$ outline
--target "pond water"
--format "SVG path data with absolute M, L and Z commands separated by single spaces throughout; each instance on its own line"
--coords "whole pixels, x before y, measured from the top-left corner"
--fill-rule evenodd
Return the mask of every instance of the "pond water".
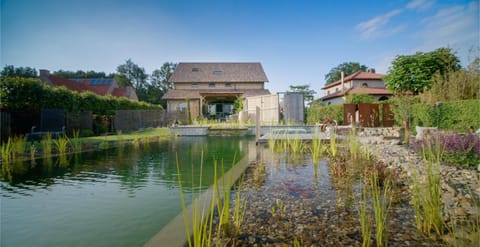
M 1 206 L 0 246 L 141 246 L 146 242 L 174 217 L 182 211 L 177 176 L 176 157 L 177 153 L 186 201 L 190 203 L 192 188 L 199 190 L 207 188 L 213 181 L 213 159 L 223 160 L 227 170 L 236 161 L 240 160 L 248 151 L 248 139 L 229 138 L 186 137 L 158 143 L 151 143 L 136 149 L 131 146 L 87 153 L 60 161 L 56 159 L 46 160 L 38 160 L 34 163 L 15 163 L 2 167 L 0 200 Z M 198 174 L 203 152 L 203 186 L 199 186 L 198 175 L 192 177 L 192 173 Z

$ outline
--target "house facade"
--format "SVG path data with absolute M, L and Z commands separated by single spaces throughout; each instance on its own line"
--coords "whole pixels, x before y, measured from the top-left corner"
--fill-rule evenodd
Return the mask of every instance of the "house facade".
M 343 74 L 341 79 L 325 86 L 321 89 L 324 91 L 324 95 L 321 99 L 325 105 L 336 104 L 341 104 L 345 103 L 348 95 L 355 94 L 365 94 L 373 96 L 377 100 L 387 100 L 393 95 L 392 92 L 385 87 L 385 84 L 382 79 L 384 75 L 382 74 L 378 74 L 373 70 L 371 69 L 366 72 L 360 71 L 344 77 Z
M 260 63 L 179 63 L 169 80 L 174 86 L 161 98 L 167 101 L 167 112 L 174 112 L 185 111 L 188 103 L 190 109 L 191 117 L 195 118 L 199 116 L 216 119 L 222 119 L 234 113 L 234 103 L 237 99 L 241 99 L 251 96 L 267 95 L 271 93 L 265 87 L 265 83 L 268 79 Z
M 87 79 L 83 78 L 79 79 L 69 79 L 58 76 L 53 75 L 52 76 L 48 70 L 40 70 L 40 80 L 50 86 L 56 87 L 63 86 L 72 91 L 78 92 L 82 92 L 89 91 L 99 95 L 104 96 L 111 95 L 115 97 L 125 97 L 129 99 L 134 101 L 138 101 L 138 97 L 134 88 L 130 86 L 124 87 L 120 87 L 116 81 L 112 78 L 91 78 Z

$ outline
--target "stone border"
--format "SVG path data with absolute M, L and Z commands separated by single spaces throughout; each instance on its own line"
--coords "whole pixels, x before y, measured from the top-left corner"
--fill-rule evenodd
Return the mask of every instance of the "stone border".
M 185 230 L 183 211 L 175 217 L 145 244 L 144 246 L 149 247 L 162 246 L 166 244 L 172 247 L 184 247 L 187 243 L 187 236 Z M 224 176 L 217 180 L 218 188 L 221 192 L 225 187 L 231 188 L 234 183 L 242 176 L 249 165 L 248 159 L 248 155 L 245 155 L 245 157 L 234 165 L 229 171 L 224 174 Z M 196 210 L 201 211 L 202 208 L 208 208 L 213 193 L 214 193 L 212 185 L 208 190 L 204 192 L 197 198 L 193 201 L 191 205 L 186 208 L 187 217 L 190 224 L 192 221 L 192 207 L 196 207 Z M 190 231 L 192 234 L 192 226 L 190 226 Z M 224 181 L 223 178 L 231 178 Z

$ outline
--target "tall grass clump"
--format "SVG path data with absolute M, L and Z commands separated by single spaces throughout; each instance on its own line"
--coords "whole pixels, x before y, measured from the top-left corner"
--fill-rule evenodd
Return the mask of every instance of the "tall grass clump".
M 81 152 L 82 150 L 82 145 L 79 137 L 80 135 L 80 130 L 74 130 L 73 133 L 71 143 L 72 147 L 75 153 L 76 152 Z
M 16 136 L 13 138 L 12 145 L 12 153 L 14 158 L 18 156 L 22 156 L 25 154 L 26 146 L 26 138 L 23 136 Z
M 413 184 L 412 195 L 412 204 L 415 210 L 417 229 L 430 236 L 433 232 L 439 235 L 443 234 L 444 224 L 442 213 L 443 213 L 443 207 L 441 199 L 441 181 L 440 168 L 443 152 L 443 147 L 438 138 L 434 141 L 434 145 L 429 145 L 424 148 L 423 153 L 425 160 L 424 175 L 414 175 L 412 183 Z
M 51 156 L 52 152 L 52 137 L 51 133 L 48 133 L 42 138 L 41 143 L 41 144 L 44 156 L 48 157 Z
M 379 173 L 376 168 L 374 168 L 371 177 L 371 194 L 374 214 L 375 226 L 376 230 L 375 234 L 376 244 L 378 246 L 387 246 L 388 240 L 388 211 L 390 207 L 392 193 L 391 192 L 391 186 L 390 179 L 387 178 L 383 183 L 383 187 L 379 177 Z
M 61 136 L 55 140 L 53 140 L 53 142 L 57 150 L 59 155 L 63 156 L 66 154 L 68 146 L 70 142 L 69 138 L 67 136 L 63 136 L 63 135 Z
M 316 165 L 318 164 L 320 156 L 322 155 L 323 149 L 322 140 L 315 134 L 312 140 L 312 145 L 311 143 L 310 151 L 312 156 L 313 164 Z
M 291 139 L 289 139 L 289 143 L 290 149 L 293 153 L 297 154 L 303 152 L 304 148 L 304 142 L 303 142 L 298 134 L 294 134 L 296 135 Z
M 369 247 L 371 243 L 372 228 L 372 224 L 369 213 L 368 212 L 368 190 L 364 186 L 360 188 L 360 194 L 361 198 L 358 203 L 357 207 L 357 211 L 359 215 L 359 219 L 361 228 L 362 240 L 362 247 Z
M 13 147 L 11 138 L 9 138 L 7 142 L 3 143 L 1 146 L 1 154 L 2 162 L 3 164 L 8 163 L 10 162 L 13 157 Z
M 329 152 L 330 150 L 330 155 L 334 158 L 336 158 L 338 153 L 338 144 L 336 139 L 336 135 L 334 132 L 330 137 L 330 147 Z

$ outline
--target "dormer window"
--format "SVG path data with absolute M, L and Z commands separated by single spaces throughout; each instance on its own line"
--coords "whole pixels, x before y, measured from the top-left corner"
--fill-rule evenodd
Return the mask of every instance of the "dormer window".
M 368 84 L 367 83 L 363 83 L 362 86 L 363 87 L 368 87 Z
M 232 87 L 231 83 L 227 83 L 226 82 L 225 87 Z
M 198 68 L 192 68 L 192 72 L 198 72 L 201 70 Z
M 192 88 L 198 88 L 198 83 L 193 83 L 192 86 Z
M 215 83 L 209 83 L 208 87 L 209 85 L 209 88 L 214 88 L 215 87 Z
M 223 75 L 223 71 L 219 70 L 215 70 L 211 73 L 214 75 L 218 75 L 216 76 Z

